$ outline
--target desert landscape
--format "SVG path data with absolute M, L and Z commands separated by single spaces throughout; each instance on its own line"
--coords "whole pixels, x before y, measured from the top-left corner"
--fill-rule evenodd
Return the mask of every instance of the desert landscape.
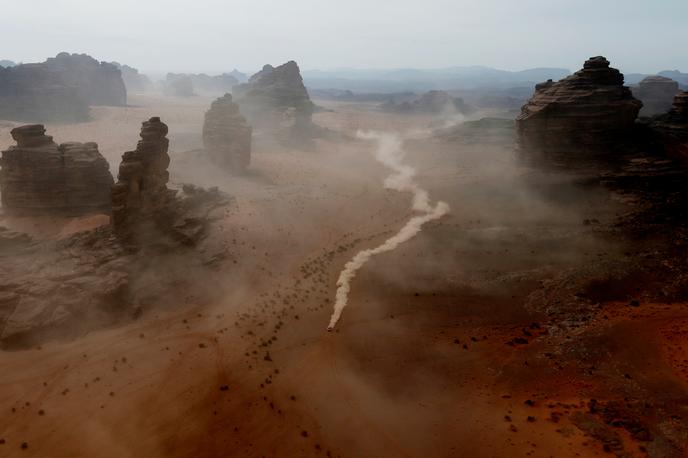
M 680 457 L 688 454 L 688 166 L 688 76 L 676 70 L 646 74 L 617 71 L 613 55 L 585 57 L 573 71 L 545 66 L 517 72 L 466 66 L 440 70 L 304 70 L 302 64 L 287 59 L 244 73 L 223 61 L 223 73 L 169 72 L 157 78 L 128 65 L 77 53 L 62 52 L 38 63 L 0 62 L 0 456 L 73 457 Z

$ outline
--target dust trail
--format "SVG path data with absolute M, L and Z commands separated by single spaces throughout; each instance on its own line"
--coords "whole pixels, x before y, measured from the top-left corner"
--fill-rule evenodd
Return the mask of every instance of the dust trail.
M 346 264 L 337 281 L 337 287 L 334 308 L 328 327 L 328 332 L 333 329 L 341 316 L 343 310 L 347 304 L 352 281 L 359 269 L 375 255 L 393 250 L 416 235 L 425 223 L 439 218 L 449 212 L 449 206 L 444 202 L 440 201 L 433 207 L 430 203 L 428 192 L 420 187 L 413 179 L 415 175 L 415 169 L 403 163 L 404 154 L 401 138 L 395 134 L 376 132 L 364 132 L 358 131 L 357 138 L 377 141 L 378 145 L 374 155 L 377 160 L 394 172 L 385 179 L 384 187 L 402 192 L 409 192 L 413 193 L 412 210 L 422 214 L 414 216 L 402 227 L 400 231 L 376 248 L 364 250 L 358 253 Z

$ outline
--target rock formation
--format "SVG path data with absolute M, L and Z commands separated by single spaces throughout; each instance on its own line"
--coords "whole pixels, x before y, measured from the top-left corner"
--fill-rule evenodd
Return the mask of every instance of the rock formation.
M 262 70 L 251 77 L 247 83 L 236 85 L 233 91 L 236 100 L 241 107 L 242 111 L 253 125 L 261 124 L 270 126 L 279 125 L 286 127 L 310 128 L 314 106 L 305 87 L 297 63 L 292 60 L 280 66 L 276 67 L 265 65 Z
M 650 116 L 667 113 L 672 107 L 674 98 L 679 91 L 679 83 L 671 79 L 661 76 L 649 76 L 640 81 L 638 87 L 632 89 L 633 95 L 644 104 L 640 112 L 640 116 Z
M 63 82 L 69 86 L 76 86 L 87 100 L 90 105 L 100 105 L 125 106 L 127 101 L 126 88 L 119 68 L 113 64 L 99 61 L 85 54 L 71 54 L 62 52 L 55 57 L 46 60 L 45 65 L 49 71 L 59 74 Z
M 163 87 L 163 91 L 166 95 L 178 97 L 191 97 L 196 95 L 193 83 L 189 75 L 168 73 Z
M 233 86 L 240 82 L 231 74 L 225 73 L 219 75 L 195 74 L 182 74 L 168 73 L 165 85 L 172 86 L 167 88 L 167 92 L 184 96 L 194 95 L 194 92 L 206 95 L 220 95 L 232 91 Z M 189 80 L 192 88 L 189 93 L 189 90 L 181 91 L 173 85 L 179 85 L 179 80 Z M 182 83 L 188 87 L 189 82 Z
M 119 169 L 118 181 L 112 188 L 112 222 L 116 230 L 121 233 L 125 233 L 135 229 L 142 223 L 160 223 L 169 214 L 169 205 L 175 193 L 166 187 L 170 175 L 167 170 L 170 160 L 168 153 L 169 141 L 166 137 L 169 128 L 157 117 L 153 117 L 142 124 L 140 138 L 135 151 L 124 152 Z
M 650 126 L 656 134 L 666 153 L 670 156 L 686 160 L 688 157 L 688 91 L 681 91 L 675 97 L 672 109 L 667 114 L 658 116 L 654 118 Z
M 0 118 L 24 121 L 49 121 L 72 122 L 88 120 L 89 105 L 110 105 L 121 106 L 126 105 L 126 90 L 120 71 L 115 65 L 98 61 L 84 54 L 59 53 L 56 57 L 47 59 L 44 63 L 22 64 L 11 67 L 0 67 Z
M 72 215 L 101 212 L 108 212 L 110 208 L 109 195 L 113 181 L 107 162 L 99 152 L 97 143 L 82 143 L 70 142 L 57 145 L 50 136 L 46 136 L 44 126 L 38 124 L 19 127 L 12 130 L 11 135 L 18 144 L 3 152 L 0 161 L 0 189 L 4 211 L 12 213 L 33 215 L 54 213 Z
M 171 160 L 168 154 L 169 141 L 166 137 L 169 128 L 157 117 L 153 117 L 142 124 L 139 141 L 135 150 L 124 153 L 119 169 L 118 181 L 112 188 L 112 213 L 111 222 L 116 234 L 129 245 L 178 247 L 179 244 L 195 246 L 204 236 L 211 213 L 214 209 L 227 203 L 227 197 L 215 188 L 207 190 L 191 185 L 184 185 L 178 190 L 168 188 L 169 174 L 167 170 Z
M 167 307 L 176 300 L 179 291 L 192 292 L 195 297 L 203 297 L 215 290 L 207 287 L 207 282 L 220 281 L 219 277 L 213 278 L 215 268 L 226 259 L 226 247 L 221 238 L 204 238 L 206 231 L 216 221 L 225 217 L 228 199 L 216 190 L 205 190 L 185 185 L 184 194 L 175 205 L 179 215 L 174 222 L 175 237 L 161 237 L 159 231 L 144 239 L 122 238 L 110 224 L 57 239 L 41 240 L 0 226 L 0 249 L 2 278 L 0 292 L 0 349 L 28 348 L 49 340 L 74 337 L 93 330 L 138 318 L 144 308 L 158 306 Z M 184 245 L 202 243 L 200 247 L 184 250 Z M 190 270 L 201 276 L 189 275 Z M 206 282 L 197 282 L 202 277 Z
M 0 119 L 8 119 L 20 121 L 43 121 L 75 122 L 87 120 L 89 116 L 89 101 L 76 85 L 67 85 L 60 74 L 50 71 L 45 64 L 23 64 L 12 67 L 0 67 Z
M 213 102 L 210 108 L 206 113 L 203 128 L 203 146 L 213 162 L 227 169 L 237 172 L 243 172 L 248 166 L 250 162 L 252 128 L 241 114 L 238 104 L 234 103 L 230 94 L 226 94 Z
M 583 69 L 558 82 L 547 81 L 536 86 L 535 94 L 522 108 L 517 120 L 518 133 L 523 149 L 538 149 L 554 151 L 586 150 L 591 151 L 603 151 L 608 149 L 626 135 L 633 127 L 642 103 L 634 98 L 629 88 L 624 85 L 624 77 L 618 70 L 609 67 L 609 62 L 603 57 L 594 57 L 586 61 Z
M 153 83 L 146 75 L 142 74 L 135 68 L 126 65 L 122 65 L 116 62 L 111 63 L 120 69 L 125 86 L 128 93 L 145 93 L 151 91 L 153 88 Z
M 432 90 L 415 99 L 398 103 L 393 100 L 390 100 L 379 107 L 385 111 L 401 113 L 448 114 L 453 114 L 457 113 L 464 114 L 468 114 L 474 111 L 475 109 L 467 105 L 462 98 L 453 97 L 448 93 L 444 91 Z

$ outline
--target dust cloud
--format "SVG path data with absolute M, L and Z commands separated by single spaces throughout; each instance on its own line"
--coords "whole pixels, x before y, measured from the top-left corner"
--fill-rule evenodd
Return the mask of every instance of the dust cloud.
M 449 205 L 440 201 L 435 206 L 431 206 L 428 192 L 420 187 L 413 179 L 416 173 L 415 169 L 403 163 L 404 153 L 402 140 L 397 134 L 387 133 L 358 131 L 357 138 L 376 141 L 377 145 L 374 155 L 377 160 L 393 171 L 393 174 L 385 179 L 384 184 L 386 188 L 402 192 L 409 192 L 413 194 L 411 207 L 413 211 L 423 213 L 413 217 L 401 228 L 399 232 L 376 248 L 364 250 L 358 253 L 346 264 L 337 281 L 337 288 L 334 309 L 328 327 L 328 331 L 333 330 L 340 318 L 343 311 L 347 304 L 352 281 L 356 275 L 357 271 L 367 263 L 373 256 L 393 250 L 401 244 L 409 240 L 421 231 L 423 225 L 430 221 L 438 219 L 450 211 Z

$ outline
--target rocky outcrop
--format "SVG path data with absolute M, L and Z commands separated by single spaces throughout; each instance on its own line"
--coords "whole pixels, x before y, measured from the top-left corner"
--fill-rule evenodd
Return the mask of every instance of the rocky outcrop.
M 252 128 L 241 114 L 238 105 L 232 99 L 232 95 L 226 94 L 213 102 L 210 108 L 206 113 L 203 128 L 203 142 L 205 150 L 212 161 L 224 168 L 239 173 L 245 171 L 250 162 Z
M 31 215 L 50 214 L 80 215 L 90 213 L 109 212 L 110 206 L 109 194 L 113 181 L 107 162 L 99 152 L 97 143 L 82 143 L 70 142 L 57 145 L 50 136 L 45 135 L 45 129 L 43 125 L 38 124 L 19 127 L 12 130 L 11 135 L 18 144 L 3 152 L 0 161 L 0 188 L 3 210 L 10 213 Z
M 179 298 L 180 292 L 208 299 L 214 296 L 214 288 L 207 288 L 208 282 L 220 281 L 219 277 L 212 278 L 216 267 L 227 258 L 227 248 L 220 238 L 199 239 L 211 223 L 225 217 L 228 199 L 216 191 L 184 186 L 182 197 L 177 200 L 175 207 L 179 214 L 175 222 L 176 238 L 156 237 L 142 240 L 147 243 L 136 244 L 130 239 L 124 239 L 107 223 L 93 230 L 82 231 L 65 238 L 43 240 L 0 227 L 0 308 L 0 349 L 25 348 L 50 340 L 75 337 L 105 326 L 109 327 L 135 319 L 147 310 L 156 307 L 167 308 Z M 200 247 L 191 248 L 180 245 L 179 240 L 203 243 Z
M 671 156 L 685 160 L 688 159 L 688 91 L 681 91 L 675 97 L 672 109 L 667 114 L 658 116 L 654 118 L 650 126 L 658 138 L 666 153 Z
M 297 62 L 291 61 L 277 67 L 265 65 L 262 70 L 251 77 L 248 82 L 234 87 L 233 93 L 243 112 L 253 125 L 260 125 L 305 128 L 310 128 L 314 106 L 304 85 Z
M 22 121 L 45 122 L 53 121 L 66 122 L 74 122 L 87 120 L 89 115 L 89 105 L 108 105 L 121 106 L 126 105 L 126 90 L 120 71 L 115 65 L 98 61 L 85 54 L 76 54 L 60 53 L 56 57 L 47 59 L 44 63 L 22 64 L 11 67 L 0 67 L 0 118 Z
M 153 83 L 146 75 L 142 74 L 135 68 L 126 65 L 122 65 L 116 62 L 111 63 L 120 69 L 125 86 L 128 93 L 145 93 L 153 90 Z
M 27 348 L 52 339 L 71 338 L 99 328 L 135 319 L 148 307 L 168 307 L 183 292 L 201 296 L 210 291 L 205 282 L 201 288 L 188 272 L 198 273 L 206 280 L 227 256 L 227 247 L 217 238 L 204 237 L 211 222 L 225 217 L 229 199 L 216 189 L 207 190 L 190 185 L 183 186 L 179 196 L 167 188 L 168 144 L 166 137 L 168 127 L 156 117 L 144 123 L 136 150 L 124 154 L 118 185 L 105 187 L 108 195 L 118 207 L 113 219 L 114 225 L 105 223 L 92 230 L 81 230 L 74 235 L 42 240 L 0 226 L 0 255 L 3 259 L 0 270 L 0 349 Z M 57 147 L 40 125 L 18 128 L 12 132 L 19 145 L 14 148 L 32 151 L 25 162 L 60 149 L 66 157 L 65 163 L 86 158 L 96 145 L 68 143 Z M 77 183 L 86 183 L 89 178 L 86 173 Z M 201 247 L 188 247 L 206 241 Z
M 163 87 L 163 92 L 167 95 L 177 97 L 191 97 L 197 95 L 195 92 L 192 80 L 188 75 L 168 73 Z
M 89 102 L 87 98 L 77 86 L 66 84 L 60 73 L 53 72 L 44 64 L 24 64 L 12 67 L 0 67 L 0 119 L 8 119 L 20 121 L 63 122 L 74 122 L 87 120 L 89 116 Z
M 169 141 L 166 137 L 169 128 L 157 117 L 153 117 L 142 124 L 140 135 L 141 139 L 138 143 L 135 151 L 124 152 L 119 169 L 118 181 L 112 188 L 112 223 L 117 231 L 124 234 L 137 230 L 139 226 L 150 223 L 154 224 L 163 223 L 169 212 L 169 205 L 175 193 L 167 188 L 169 177 L 168 168 L 170 161 L 168 153 Z
M 113 324 L 116 317 L 131 313 L 129 293 L 129 267 L 132 261 L 127 259 L 125 251 L 100 229 L 61 241 L 42 242 L 34 241 L 41 249 L 22 250 L 21 241 L 10 251 L 0 245 L 0 252 L 3 256 L 3 277 L 0 284 L 0 348 L 16 348 L 64 335 L 78 335 L 94 328 Z
M 90 105 L 100 105 L 125 106 L 127 99 L 126 89 L 120 69 L 114 64 L 99 61 L 85 54 L 71 54 L 62 52 L 55 57 L 46 60 L 45 65 L 49 71 L 60 75 L 61 80 L 67 85 L 77 87 Z
M 194 245 L 202 239 L 206 230 L 210 212 L 218 206 L 226 204 L 227 198 L 215 188 L 208 190 L 190 185 L 185 185 L 179 190 L 168 188 L 170 158 L 168 154 L 169 142 L 167 138 L 168 128 L 158 117 L 153 117 L 142 124 L 139 141 L 136 150 L 124 153 L 119 169 L 118 181 L 112 188 L 112 211 L 111 224 L 119 238 L 132 245 L 145 246 L 163 246 Z
M 656 75 L 647 77 L 640 81 L 637 87 L 632 89 L 633 95 L 644 104 L 640 112 L 640 116 L 652 116 L 667 113 L 672 107 L 674 98 L 679 91 L 679 86 L 678 82 L 666 77 Z
M 558 82 L 549 81 L 537 85 L 534 96 L 522 108 L 517 120 L 518 133 L 521 145 L 525 150 L 534 149 L 549 151 L 607 151 L 627 135 L 633 127 L 642 103 L 634 98 L 629 88 L 624 85 L 624 77 L 619 71 L 609 66 L 609 62 L 603 57 L 594 57 L 586 61 L 583 69 Z
M 448 93 L 444 91 L 433 90 L 423 94 L 419 97 L 413 100 L 397 103 L 391 100 L 381 105 L 380 108 L 385 111 L 400 113 L 433 114 L 469 114 L 475 111 L 475 109 L 466 104 L 463 99 L 457 97 L 453 97 Z

